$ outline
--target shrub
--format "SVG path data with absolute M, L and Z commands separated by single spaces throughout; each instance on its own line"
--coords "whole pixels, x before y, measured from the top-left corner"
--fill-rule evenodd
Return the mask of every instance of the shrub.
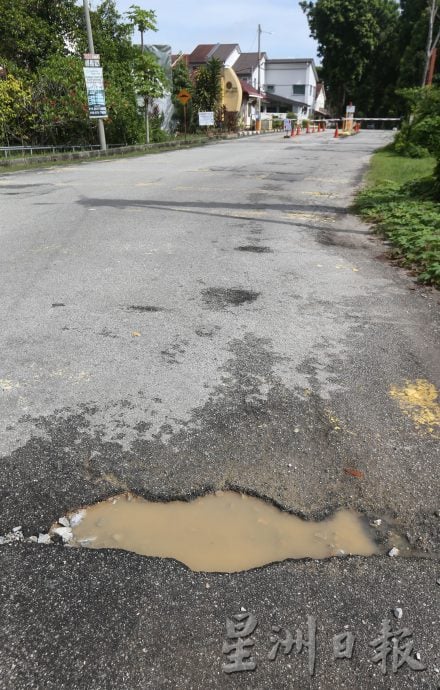
M 435 86 L 429 86 L 416 89 L 409 89 L 398 92 L 407 101 L 410 117 L 396 137 L 394 147 L 397 153 L 411 157 L 421 157 L 431 154 L 437 159 L 434 188 L 440 200 L 440 88 Z
M 433 188 L 433 178 L 425 179 L 399 186 L 391 182 L 375 187 L 362 190 L 357 198 L 355 207 L 365 219 L 375 222 L 380 233 L 394 244 L 393 256 L 404 266 L 409 267 L 418 273 L 418 279 L 422 282 L 440 286 L 440 206 L 437 202 L 415 198 L 421 187 L 426 194 L 429 187 Z

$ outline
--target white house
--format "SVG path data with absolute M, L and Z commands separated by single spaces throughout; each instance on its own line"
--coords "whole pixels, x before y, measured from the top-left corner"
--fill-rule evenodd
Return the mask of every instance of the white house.
M 318 77 L 313 59 L 299 59 L 288 58 L 284 59 L 266 59 L 265 79 L 264 90 L 268 95 L 279 96 L 292 102 L 292 111 L 303 117 L 313 117 L 315 106 Z
M 201 65 L 207 63 L 212 57 L 218 60 L 226 67 L 232 67 L 238 58 L 241 52 L 240 48 L 238 44 L 198 44 L 192 53 L 188 55 L 187 63 L 191 69 L 195 69 Z
M 257 52 L 251 53 L 241 53 L 232 66 L 239 79 L 250 85 L 256 90 L 258 87 L 258 68 L 259 56 Z M 266 64 L 267 56 L 265 52 L 260 53 L 260 90 L 263 91 L 266 80 Z
M 316 89 L 316 95 L 314 108 L 316 113 L 324 115 L 327 115 L 327 112 L 325 108 L 326 100 L 325 87 L 323 82 L 318 82 Z

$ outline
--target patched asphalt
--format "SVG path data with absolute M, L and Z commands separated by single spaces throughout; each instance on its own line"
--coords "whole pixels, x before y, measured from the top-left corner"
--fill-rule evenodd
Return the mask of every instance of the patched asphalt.
M 437 689 L 440 682 L 438 606 L 439 600 L 438 567 L 430 561 L 398 560 L 382 558 L 287 562 L 239 574 L 223 575 L 194 573 L 172 561 L 150 559 L 116 551 L 79 551 L 62 547 L 12 546 L 3 549 L 0 589 L 2 601 L 0 688 L 90 689 L 115 688 L 267 689 L 342 688 L 370 690 Z M 231 637 L 225 622 L 250 613 L 258 623 L 253 633 L 241 639 L 250 642 L 248 662 L 255 664 L 255 669 L 226 673 L 231 661 L 223 645 L 237 644 L 237 638 Z M 288 630 L 295 640 L 300 629 L 304 642 L 309 642 L 310 616 L 317 624 L 314 647 L 278 648 L 275 660 L 268 659 L 274 647 L 271 636 L 285 641 Z M 354 644 L 347 657 L 335 658 L 334 638 L 347 633 L 354 635 Z M 408 650 L 410 660 L 393 672 L 393 645 L 388 630 L 396 637 L 398 651 Z M 381 658 L 374 662 L 382 632 L 384 640 L 384 670 Z M 412 660 L 419 661 L 427 670 L 412 670 Z M 316 659 L 312 670 L 309 666 L 311 651 Z M 389 622 L 383 635 L 383 621 Z
M 323 134 L 287 141 L 276 135 L 163 154 L 0 176 L 1 214 L 1 396 L 0 535 L 19 525 L 27 537 L 44 531 L 65 512 L 127 490 L 156 500 L 185 499 L 224 487 L 259 495 L 300 516 L 322 518 L 343 505 L 382 522 L 376 539 L 409 549 L 414 557 L 290 562 L 236 575 L 195 575 L 175 562 L 141 558 L 124 552 L 96 552 L 27 544 L 0 546 L 3 619 L 0 672 L 1 688 L 217 688 L 436 688 L 440 686 L 438 632 L 440 500 L 438 427 L 421 424 L 390 395 L 391 389 L 422 380 L 440 388 L 438 292 L 414 287 L 413 277 L 381 260 L 384 248 L 348 210 L 372 151 L 390 140 L 389 133 L 364 132 L 345 142 Z M 369 645 L 384 618 L 414 631 L 414 648 L 426 662 L 426 671 L 411 670 L 407 664 L 382 676 Z M 256 615 L 255 647 L 257 669 L 236 674 L 221 671 L 226 617 L 239 613 L 242 606 Z M 307 628 L 307 615 L 316 616 L 318 628 L 316 673 L 310 678 L 304 652 L 269 661 L 271 625 Z M 358 635 L 352 659 L 331 659 L 331 637 L 348 626 Z M 404 611 L 400 621 L 389 612 L 396 605 Z

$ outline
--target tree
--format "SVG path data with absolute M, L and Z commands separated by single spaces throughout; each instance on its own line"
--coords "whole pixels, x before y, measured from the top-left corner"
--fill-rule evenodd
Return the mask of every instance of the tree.
M 35 144 L 49 144 L 84 145 L 90 143 L 95 138 L 94 127 L 88 116 L 87 100 L 83 72 L 83 62 L 79 57 L 73 56 L 52 55 L 37 71 L 33 76 L 32 89 L 32 106 L 34 114 L 34 125 L 32 129 L 32 139 Z
M 14 143 L 23 143 L 27 138 L 32 118 L 30 105 L 31 99 L 31 93 L 29 88 L 21 79 L 17 78 L 12 74 L 8 74 L 5 78 L 0 79 L 0 140 L 2 144 L 8 146 Z
M 435 29 L 436 23 L 438 26 L 438 20 L 440 20 L 439 7 L 437 0 L 428 0 L 428 32 L 425 51 L 425 62 L 422 82 L 422 86 L 426 84 L 431 62 L 431 60 L 435 59 L 435 53 L 440 37 L 440 25 L 436 31 Z
M 185 111 L 184 107 L 177 98 L 177 94 L 183 89 L 185 89 L 193 96 L 194 85 L 190 75 L 189 69 L 185 61 L 180 58 L 173 68 L 172 73 L 172 100 L 174 108 L 174 113 L 173 117 L 175 121 L 177 121 L 179 129 L 183 129 L 185 122 L 184 124 Z M 192 118 L 192 100 L 191 98 L 186 107 L 190 122 Z
M 398 6 L 396 0 L 316 0 L 315 2 L 303 0 L 300 4 L 308 19 L 311 35 L 318 43 L 318 53 L 322 58 L 323 76 L 328 89 L 330 104 L 340 112 L 348 100 L 357 100 L 356 105 L 364 110 L 374 107 L 371 89 L 377 89 L 377 83 L 369 84 L 366 78 L 363 88 L 361 84 L 371 70 L 376 70 L 376 77 L 381 78 L 384 66 L 393 68 L 388 79 L 394 78 L 397 68 L 397 52 L 394 45 L 397 40 Z M 368 85 L 370 92 L 365 92 Z
M 2 86 L 2 92 L 0 136 L 11 141 L 57 144 L 89 144 L 96 139 L 95 123 L 88 115 L 83 69 L 82 54 L 87 51 L 87 40 L 82 9 L 76 0 L 0 0 L 0 64 L 5 66 L 16 81 L 10 80 Z M 106 124 L 108 142 L 116 143 L 135 143 L 143 139 L 143 120 L 137 105 L 133 63 L 140 51 L 131 44 L 133 25 L 117 11 L 116 0 L 101 0 L 90 14 L 96 52 L 101 55 L 106 93 L 108 117 Z M 139 22 L 143 32 L 147 28 L 156 30 L 154 11 L 140 10 Z M 8 96 L 14 89 L 17 96 L 13 117 Z M 29 94 L 27 100 L 22 97 L 24 93 Z
M 54 0 L 50 1 L 32 0 L 0 0 L 0 53 L 3 57 L 12 61 L 18 66 L 27 70 L 33 71 L 49 57 L 55 53 L 65 55 L 68 51 L 68 46 L 74 42 L 80 33 L 80 10 L 76 5 L 75 0 Z
M 438 4 L 430 0 L 401 0 L 401 15 L 399 21 L 399 48 L 401 56 L 399 71 L 398 84 L 399 89 L 403 88 L 414 87 L 425 84 L 430 60 L 434 50 L 437 46 L 439 39 L 440 19 L 438 9 Z M 437 4 L 437 10 L 434 9 Z
M 133 69 L 135 90 L 138 95 L 143 98 L 144 104 L 144 110 L 146 137 L 147 144 L 150 143 L 149 118 L 149 108 L 151 101 L 164 95 L 169 82 L 163 69 L 152 54 L 148 52 L 139 53 L 135 58 Z
M 193 115 L 195 118 L 199 111 L 217 111 L 221 104 L 221 78 L 222 62 L 212 57 L 205 65 L 201 65 L 196 72 L 194 78 Z
M 403 125 L 396 138 L 394 145 L 396 152 L 411 157 L 421 157 L 425 155 L 433 155 L 437 161 L 434 176 L 435 182 L 433 190 L 440 200 L 440 87 L 434 86 L 422 87 L 402 90 L 401 95 L 408 103 L 409 118 Z
M 137 5 L 131 5 L 129 10 L 126 14 L 132 25 L 137 28 L 141 35 L 141 50 L 143 53 L 144 45 L 144 33 L 148 30 L 157 31 L 156 15 L 154 10 L 145 10 Z

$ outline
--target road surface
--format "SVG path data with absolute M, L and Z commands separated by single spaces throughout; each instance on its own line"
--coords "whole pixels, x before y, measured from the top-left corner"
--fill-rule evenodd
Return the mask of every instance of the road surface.
M 440 685 L 438 552 L 440 531 L 439 410 L 436 396 L 440 381 L 438 293 L 416 286 L 412 278 L 383 259 L 385 248 L 348 209 L 373 151 L 391 140 L 386 132 L 364 132 L 347 140 L 334 140 L 330 132 L 286 139 L 276 134 L 139 157 L 1 175 L 1 414 L 0 535 L 20 526 L 25 538 L 47 532 L 53 522 L 70 511 L 127 491 L 155 500 L 188 499 L 224 488 L 259 496 L 306 519 L 322 519 L 342 507 L 356 510 L 372 525 L 381 557 L 288 561 L 239 574 L 195 574 L 174 560 L 146 558 L 122 551 L 99 551 L 20 542 L 0 546 L 0 688 L 259 688 L 436 688 Z M 256 668 L 229 673 L 221 645 L 236 644 L 225 627 L 227 617 L 252 614 L 259 623 L 247 638 Z M 281 645 L 276 659 L 270 660 L 272 626 L 303 630 L 304 640 L 288 654 Z M 393 653 L 390 633 L 384 667 L 373 657 L 383 620 L 390 620 L 398 641 Z M 357 636 L 349 657 L 333 659 L 333 636 L 346 631 Z M 311 669 L 311 638 L 316 618 L 316 659 Z M 407 627 L 414 637 L 398 637 L 398 628 Z M 401 550 L 398 558 L 385 555 L 393 545 Z M 413 651 L 402 652 L 408 639 L 415 641 Z

